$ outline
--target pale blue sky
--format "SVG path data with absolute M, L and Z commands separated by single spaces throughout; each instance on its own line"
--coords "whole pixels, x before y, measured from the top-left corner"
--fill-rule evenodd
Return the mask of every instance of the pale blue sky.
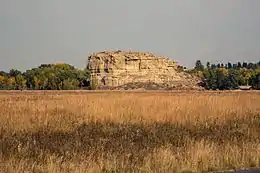
M 16 68 L 22 70 L 38 66 L 42 63 L 48 63 L 63 62 L 71 64 L 79 68 L 84 68 L 86 63 L 87 56 L 94 52 L 106 50 L 120 50 L 148 51 L 175 59 L 181 64 L 189 67 L 193 66 L 196 59 L 200 59 L 205 62 L 208 61 L 214 62 L 223 61 L 260 61 L 260 0 L 143 0 L 48 0 L 0 0 L 0 70 L 8 70 L 12 68 Z

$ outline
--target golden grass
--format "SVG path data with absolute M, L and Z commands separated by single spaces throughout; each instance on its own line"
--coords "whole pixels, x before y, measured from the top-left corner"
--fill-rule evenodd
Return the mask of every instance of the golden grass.
M 236 169 L 260 167 L 260 92 L 254 92 L 70 92 L 36 92 L 0 92 L 0 167 L 3 172 L 74 172 L 78 173 L 85 172 L 208 172 L 217 170 Z

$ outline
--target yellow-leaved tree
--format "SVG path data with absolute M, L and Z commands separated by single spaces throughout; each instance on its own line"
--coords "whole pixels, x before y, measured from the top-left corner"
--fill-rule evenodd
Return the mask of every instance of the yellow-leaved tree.
M 1 75 L 0 76 L 0 89 L 5 89 L 5 77 Z
M 14 89 L 18 89 L 21 90 L 26 88 L 26 82 L 25 78 L 21 75 L 17 75 L 15 78 L 16 84 L 16 88 Z
M 15 89 L 15 86 L 16 82 L 15 77 L 9 77 L 7 80 L 7 88 L 13 90 Z
M 219 70 L 223 73 L 225 77 L 229 75 L 228 69 L 224 68 L 220 68 Z

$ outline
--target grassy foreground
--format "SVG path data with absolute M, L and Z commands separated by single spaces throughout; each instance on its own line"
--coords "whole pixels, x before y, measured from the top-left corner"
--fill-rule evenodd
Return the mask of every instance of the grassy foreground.
M 27 92 L 1 92 L 0 97 L 0 172 L 30 172 L 41 173 L 50 172 L 54 173 L 63 172 L 81 173 L 86 172 L 148 172 L 208 172 L 213 171 L 256 167 L 260 167 L 260 92 L 200 92 L 196 93 L 186 92 L 167 92 L 163 93 L 151 92 L 144 93 L 124 92 L 106 92 L 102 93 L 92 92 L 79 93 L 75 92 Z

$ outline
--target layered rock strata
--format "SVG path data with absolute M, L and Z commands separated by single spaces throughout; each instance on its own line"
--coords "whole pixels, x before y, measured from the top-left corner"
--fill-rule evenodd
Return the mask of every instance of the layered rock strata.
M 146 85 L 147 86 L 153 86 L 158 88 L 165 89 L 175 88 L 182 85 L 182 87 L 196 87 L 196 81 L 191 79 L 193 78 L 187 74 L 183 72 L 177 72 L 177 66 L 176 62 L 166 57 L 157 56 L 151 53 L 147 52 L 116 51 L 105 51 L 91 54 L 88 58 L 87 69 L 91 71 L 91 76 L 92 86 L 94 82 L 98 89 L 104 89 L 102 88 L 111 89 L 135 89 L 142 88 L 147 89 Z M 131 87 L 127 86 L 131 84 Z

